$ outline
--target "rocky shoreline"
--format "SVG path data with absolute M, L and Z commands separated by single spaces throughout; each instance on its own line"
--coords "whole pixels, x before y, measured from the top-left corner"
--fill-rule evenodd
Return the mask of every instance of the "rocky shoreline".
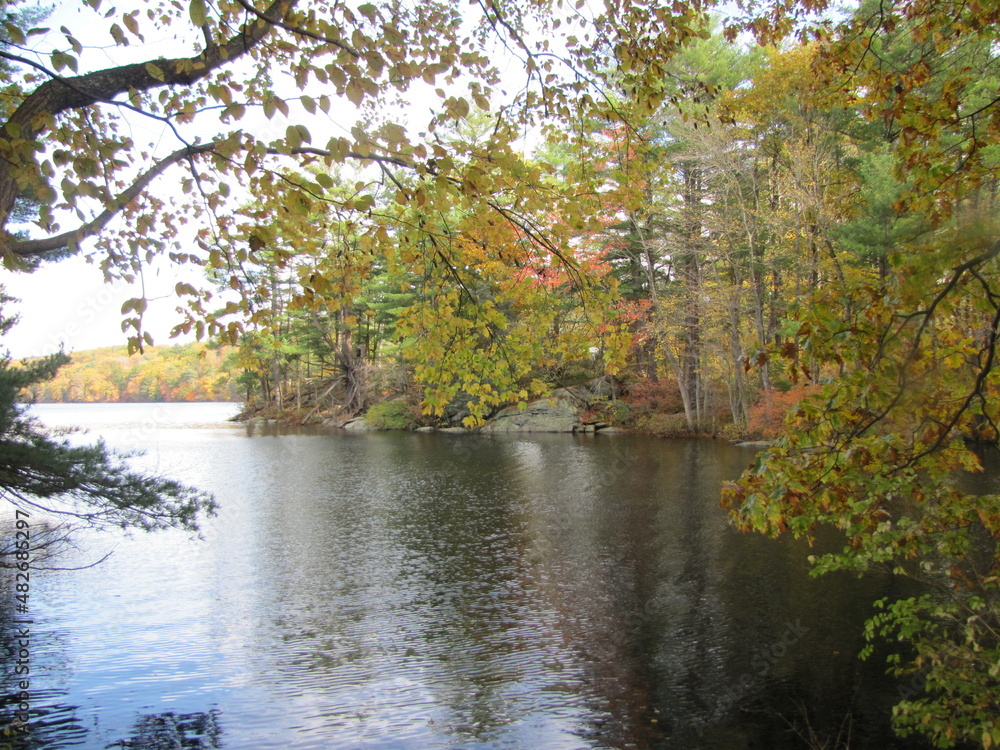
M 476 432 L 491 434 L 510 433 L 601 433 L 608 434 L 627 431 L 599 420 L 586 418 L 586 413 L 594 404 L 608 399 L 611 395 L 611 385 L 605 378 L 599 378 L 580 385 L 555 389 L 549 396 L 529 402 L 524 408 L 509 406 L 500 410 L 481 425 L 474 427 L 460 426 L 468 412 L 460 402 L 446 412 L 444 426 L 427 426 L 415 428 L 421 432 L 471 433 Z M 384 428 L 371 425 L 363 415 L 335 425 L 349 432 L 379 431 Z
M 466 434 L 499 434 L 552 433 L 597 435 L 638 434 L 663 437 L 706 438 L 721 437 L 736 445 L 760 449 L 771 446 L 771 441 L 750 439 L 737 433 L 722 434 L 692 433 L 684 430 L 684 413 L 660 412 L 661 417 L 676 424 L 679 429 L 665 431 L 644 429 L 644 425 L 622 424 L 619 420 L 620 409 L 610 408 L 622 404 L 627 415 L 628 405 L 620 402 L 611 378 L 597 378 L 578 385 L 557 388 L 550 394 L 521 406 L 513 405 L 501 409 L 477 426 L 469 427 L 462 423 L 469 415 L 468 396 L 456 398 L 446 409 L 436 424 L 428 424 L 418 416 L 413 402 L 402 397 L 382 402 L 363 415 L 347 418 L 328 417 L 317 425 L 349 433 L 392 431 L 411 431 L 423 433 Z M 302 423 L 272 415 L 244 415 L 234 418 L 251 424 L 290 425 Z M 397 417 L 404 415 L 402 419 L 385 419 L 385 406 Z

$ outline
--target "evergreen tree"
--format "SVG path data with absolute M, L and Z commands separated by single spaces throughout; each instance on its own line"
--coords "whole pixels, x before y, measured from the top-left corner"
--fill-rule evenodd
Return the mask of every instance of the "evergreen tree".
M 137 472 L 129 466 L 128 459 L 135 455 L 118 453 L 109 449 L 100 441 L 91 445 L 74 445 L 53 435 L 27 413 L 25 405 L 18 402 L 21 392 L 35 383 L 52 378 L 69 359 L 63 352 L 31 362 L 14 364 L 5 352 L 0 359 L 0 496 L 22 510 L 66 518 L 92 526 L 115 526 L 127 529 L 154 530 L 177 527 L 195 532 L 199 514 L 213 514 L 217 504 L 210 495 L 170 480 Z M 0 335 L 6 333 L 18 320 L 2 315 L 2 306 L 14 300 L 0 288 Z

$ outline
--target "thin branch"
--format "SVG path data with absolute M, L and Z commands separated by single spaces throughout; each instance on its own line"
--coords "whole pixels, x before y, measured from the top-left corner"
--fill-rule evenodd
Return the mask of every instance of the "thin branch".
M 921 322 L 916 332 L 908 354 L 900 368 L 900 378 L 905 378 L 907 367 L 918 355 L 920 342 L 937 308 L 951 292 L 965 274 L 972 271 L 1000 254 L 1000 241 L 997 241 L 990 249 L 953 268 L 952 275 L 942 288 L 925 308 L 899 317 L 902 321 L 900 331 L 911 320 L 922 316 Z M 886 417 L 891 410 L 897 405 L 905 389 L 905 383 L 900 383 L 897 393 L 887 406 L 853 431 L 851 437 L 859 436 Z M 884 347 L 891 337 L 886 328 L 878 351 L 872 361 L 873 366 L 883 355 Z M 974 391 L 959 412 L 959 416 L 971 402 Z M 994 326 L 992 337 L 994 341 L 997 334 Z M 977 389 L 981 384 L 977 378 Z
M 330 44 L 346 52 L 358 60 L 362 57 L 361 53 L 342 40 L 324 36 L 293 25 L 266 17 L 265 12 L 258 11 L 248 0 L 237 0 L 238 4 L 246 10 L 248 14 L 255 16 L 289 32 L 320 42 Z
M 53 118 L 65 111 L 79 109 L 98 103 L 111 102 L 118 106 L 132 106 L 113 100 L 119 95 L 181 85 L 191 85 L 245 54 L 265 38 L 275 23 L 288 15 L 298 0 L 274 0 L 258 18 L 248 23 L 222 44 L 209 47 L 194 57 L 152 60 L 95 71 L 72 77 L 50 77 L 23 100 L 0 130 L 8 139 L 15 130 L 20 138 L 31 141 L 39 135 Z M 19 190 L 15 170 L 0 167 L 0 226 L 5 225 Z

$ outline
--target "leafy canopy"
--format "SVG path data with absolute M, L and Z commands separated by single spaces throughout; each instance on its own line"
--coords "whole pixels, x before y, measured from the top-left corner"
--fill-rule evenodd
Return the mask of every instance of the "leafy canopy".
M 128 62 L 100 69 L 84 47 L 87 35 L 66 27 L 37 54 L 38 35 L 9 15 L 1 57 L 23 72 L 4 87 L 0 147 L 0 248 L 8 265 L 62 251 L 90 251 L 108 275 L 136 278 L 155 255 L 207 267 L 239 294 L 221 300 L 187 283 L 177 285 L 189 313 L 181 328 L 239 337 L 245 317 L 262 311 L 251 281 L 254 265 L 290 264 L 299 247 L 281 247 L 280 237 L 352 237 L 345 262 L 318 263 L 296 303 L 336 309 L 364 283 L 357 274 L 377 255 L 426 283 L 426 306 L 403 318 L 400 325 L 425 346 L 428 383 L 449 372 L 466 391 L 503 350 L 530 352 L 562 316 L 537 284 L 515 284 L 525 268 L 553 269 L 585 297 L 612 291 L 581 262 L 577 233 L 598 229 L 600 181 L 554 184 L 547 166 L 530 163 L 517 145 L 529 129 L 585 137 L 596 122 L 625 124 L 680 96 L 670 80 L 669 59 L 690 40 L 705 35 L 711 2 L 606 1 L 600 4 L 487 0 L 462 7 L 444 2 L 359 4 L 253 0 L 172 0 L 121 11 L 87 0 Z M 899 704 L 899 727 L 925 732 L 943 746 L 967 738 L 989 747 L 998 742 L 998 511 L 995 497 L 964 492 L 953 477 L 980 464 L 963 437 L 997 438 L 996 342 L 1000 325 L 996 229 L 985 187 L 996 177 L 1000 126 L 997 3 L 888 0 L 827 17 L 827 0 L 745 0 L 725 26 L 731 39 L 746 31 L 767 45 L 796 37 L 811 44 L 803 114 L 791 122 L 810 146 L 812 111 L 845 114 L 857 147 L 891 159 L 892 186 L 869 184 L 882 205 L 919 215 L 920 237 L 893 236 L 876 249 L 885 262 L 879 273 L 818 277 L 772 357 L 788 356 L 788 373 L 823 381 L 823 392 L 794 411 L 788 436 L 727 494 L 743 527 L 811 536 L 816 525 L 831 524 L 846 534 L 846 549 L 817 559 L 818 570 L 883 566 L 924 580 L 935 595 L 889 607 L 872 622 L 872 630 L 911 640 L 917 655 L 899 669 L 925 672 L 929 697 Z M 431 116 L 418 125 L 383 117 L 396 98 L 435 102 Z M 449 135 L 476 108 L 495 123 L 485 142 L 458 142 Z M 14 235 L 10 219 L 19 196 L 41 203 L 33 239 Z M 517 57 L 525 75 L 515 88 L 501 78 L 496 53 Z M 145 299 L 125 304 L 134 345 L 141 345 Z M 142 54 L 146 40 L 175 36 L 179 55 Z M 345 189 L 332 174 L 347 163 L 359 166 L 357 179 Z M 141 143 L 131 122 L 155 123 L 157 137 Z M 800 195 L 796 220 L 823 219 Z M 168 171 L 179 179 L 178 197 L 157 187 Z
M 536 248 L 573 263 L 569 247 L 551 245 L 532 206 L 521 204 L 532 194 L 532 181 L 521 182 L 523 155 L 511 146 L 527 128 L 592 116 L 615 117 L 615 103 L 606 97 L 613 81 L 651 109 L 663 101 L 661 58 L 703 29 L 703 9 L 696 3 L 670 8 L 644 3 L 568 8 L 561 2 L 482 2 L 462 9 L 448 2 L 385 5 L 242 0 L 145 3 L 127 12 L 90 0 L 84 5 L 107 16 L 104 23 L 121 57 L 137 61 L 98 69 L 84 33 L 62 26 L 58 35 L 7 23 L 10 45 L 0 55 L 23 71 L 5 90 L 10 112 L 0 131 L 0 227 L 8 225 L 16 196 L 25 193 L 42 204 L 34 239 L 0 235 L 0 248 L 7 263 L 86 247 L 108 275 L 135 279 L 156 254 L 228 272 L 233 287 L 242 292 L 248 266 L 265 261 L 259 253 L 276 240 L 267 222 L 249 227 L 228 197 L 245 196 L 280 205 L 288 219 L 306 224 L 322 206 L 344 213 L 363 230 L 362 244 L 381 248 L 396 241 L 399 218 L 376 214 L 376 189 L 387 189 L 398 206 L 476 202 L 497 221 L 531 238 Z M 226 308 L 188 283 L 177 288 L 191 314 L 181 328 L 238 336 L 242 320 L 221 318 L 253 311 L 246 294 Z M 465 159 L 439 133 L 476 111 L 489 112 L 495 129 L 479 155 Z M 434 102 L 432 115 L 416 129 L 380 116 L 401 99 Z M 328 171 L 347 162 L 368 167 L 349 196 L 337 192 Z M 495 56 L 523 63 L 524 77 L 513 94 L 505 95 Z M 160 37 L 173 37 L 189 51 L 174 57 L 142 56 L 143 45 Z M 142 345 L 145 301 L 138 298 L 125 306 L 133 345 Z M 552 204 L 572 225 L 587 221 L 576 200 Z M 175 173 L 181 188 L 175 197 L 153 185 L 166 172 Z M 157 131 L 148 144 L 138 140 L 136 122 Z
M 908 687 L 894 711 L 894 723 L 901 733 L 920 732 L 943 748 L 968 741 L 990 748 L 1000 740 L 1000 495 L 970 490 L 964 477 L 982 469 L 984 451 L 1000 439 L 996 359 L 1000 320 L 1000 243 L 993 198 L 1000 133 L 996 4 L 916 2 L 864 3 L 841 22 L 802 31 L 815 43 L 814 79 L 802 97 L 813 111 L 851 113 L 846 130 L 866 155 L 858 160 L 873 170 L 859 183 L 870 202 L 851 206 L 860 219 L 843 227 L 842 240 L 881 259 L 880 268 L 828 278 L 793 306 L 786 328 L 790 338 L 760 355 L 762 361 L 783 359 L 792 378 L 816 381 L 822 388 L 790 411 L 784 436 L 723 494 L 741 528 L 815 539 L 821 526 L 832 527 L 843 535 L 843 547 L 816 554 L 814 572 L 883 569 L 918 580 L 925 594 L 883 603 L 868 624 L 867 635 L 909 642 L 911 652 L 892 656 L 892 668 Z M 767 37 L 793 30 L 795 15 L 782 9 L 754 27 Z M 794 9 L 821 7 L 804 2 Z

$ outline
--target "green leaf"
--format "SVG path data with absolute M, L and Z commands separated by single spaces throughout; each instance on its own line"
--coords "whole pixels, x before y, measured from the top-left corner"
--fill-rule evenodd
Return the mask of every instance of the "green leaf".
M 58 72 L 66 68 L 68 68 L 75 73 L 78 68 L 78 63 L 75 57 L 61 51 L 55 51 L 51 54 L 50 59 L 54 70 Z
M 191 0 L 189 7 L 189 14 L 192 22 L 195 26 L 200 27 L 204 26 L 207 21 L 207 9 L 204 0 Z
M 364 90 L 360 83 L 356 80 L 352 79 L 347 84 L 345 93 L 351 102 L 356 105 L 360 105 L 364 97 Z
M 139 25 L 136 19 L 137 12 L 127 14 L 123 15 L 122 20 L 126 28 L 129 31 L 141 41 L 144 41 L 144 37 L 139 30 Z
M 5 23 L 4 25 L 11 43 L 18 45 L 22 45 L 25 43 L 26 39 L 24 32 L 16 25 L 9 23 Z
M 115 43 L 121 46 L 127 46 L 129 42 L 122 29 L 116 22 L 110 27 L 109 31 Z

